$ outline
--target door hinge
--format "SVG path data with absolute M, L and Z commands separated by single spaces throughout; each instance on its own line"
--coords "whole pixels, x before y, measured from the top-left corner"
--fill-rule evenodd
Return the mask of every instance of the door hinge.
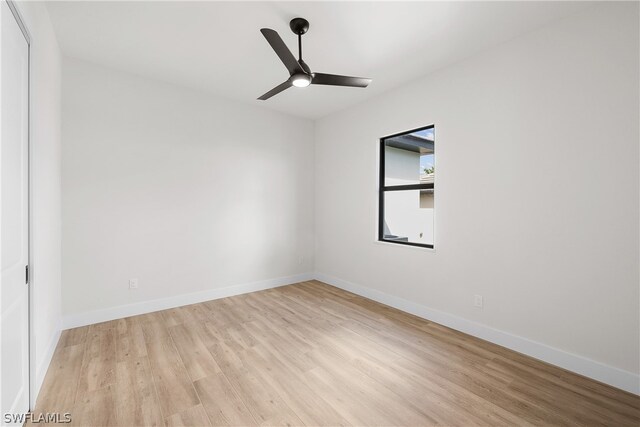
M 25 284 L 29 284 L 29 265 L 26 265 L 25 268 Z

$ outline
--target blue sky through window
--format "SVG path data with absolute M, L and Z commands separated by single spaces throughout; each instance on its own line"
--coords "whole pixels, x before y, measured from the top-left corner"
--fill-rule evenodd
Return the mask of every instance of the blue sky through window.
M 430 129 L 426 129 L 415 132 L 412 135 L 418 136 L 432 141 L 434 140 L 434 128 L 428 128 Z
M 434 165 L 434 155 L 432 154 L 427 154 L 429 155 L 424 155 L 420 157 L 420 172 L 423 173 L 424 168 L 432 168 Z
M 424 169 L 428 169 L 434 166 L 434 154 L 425 154 L 420 157 L 420 173 L 423 173 Z M 428 128 L 430 129 L 425 129 L 413 133 L 413 135 L 433 141 L 434 139 L 434 128 Z

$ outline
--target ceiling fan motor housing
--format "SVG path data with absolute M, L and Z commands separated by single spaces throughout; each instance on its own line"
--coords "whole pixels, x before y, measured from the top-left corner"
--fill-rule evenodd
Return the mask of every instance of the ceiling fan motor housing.
M 299 18 L 295 18 L 290 21 L 290 28 L 293 32 L 294 34 L 301 35 L 305 34 L 308 31 L 309 27 L 309 23 L 306 19 L 297 17 Z

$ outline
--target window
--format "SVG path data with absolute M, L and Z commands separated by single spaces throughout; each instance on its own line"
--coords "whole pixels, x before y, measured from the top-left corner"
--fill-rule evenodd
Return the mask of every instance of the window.
M 434 125 L 382 138 L 380 142 L 379 218 L 378 241 L 431 248 L 434 248 L 434 179 L 435 169 L 434 136 Z

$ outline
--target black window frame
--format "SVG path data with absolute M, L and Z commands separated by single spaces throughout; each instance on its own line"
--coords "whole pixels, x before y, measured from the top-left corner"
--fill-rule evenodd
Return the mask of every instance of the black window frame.
M 388 243 L 434 249 L 434 244 L 426 244 L 384 239 L 384 196 L 386 192 L 393 191 L 421 190 L 426 189 L 435 189 L 434 183 L 387 186 L 385 184 L 385 154 L 386 140 L 392 138 L 417 132 L 430 129 L 434 129 L 434 165 L 435 163 L 435 124 L 431 124 L 426 126 L 386 136 L 380 138 L 380 152 L 379 157 L 380 161 L 379 170 L 379 198 L 378 227 L 378 241 Z

